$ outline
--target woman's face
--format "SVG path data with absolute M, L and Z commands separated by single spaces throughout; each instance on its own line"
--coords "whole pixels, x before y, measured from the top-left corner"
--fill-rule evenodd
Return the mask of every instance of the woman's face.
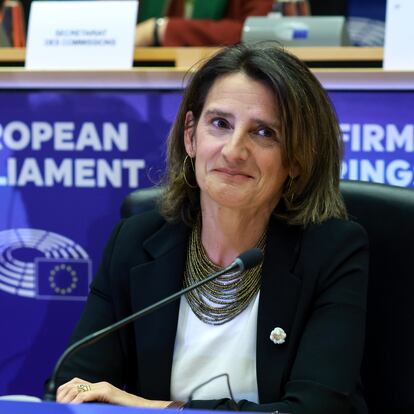
M 254 80 L 242 73 L 236 73 L 219 77 L 211 87 L 197 125 L 187 129 L 184 136 L 186 151 L 191 157 L 195 157 L 196 178 L 201 191 L 201 207 L 207 207 L 212 203 L 221 206 L 242 209 L 253 209 L 257 212 L 269 213 L 273 210 L 281 196 L 283 184 L 287 178 L 288 170 L 282 163 L 282 157 L 279 139 L 279 112 L 273 92 L 264 84 Z M 187 125 L 191 123 L 193 115 L 188 111 L 186 119 Z

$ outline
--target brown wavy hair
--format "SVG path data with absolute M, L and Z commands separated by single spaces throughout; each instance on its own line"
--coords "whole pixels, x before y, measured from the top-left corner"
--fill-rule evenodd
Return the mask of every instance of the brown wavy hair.
M 304 63 L 279 46 L 271 45 L 256 45 L 252 46 L 239 44 L 222 49 L 206 61 L 193 73 L 186 88 L 174 123 L 168 138 L 167 166 L 163 182 L 164 189 L 160 202 L 160 211 L 169 222 L 181 219 L 190 226 L 200 212 L 199 193 L 194 171 L 190 162 L 184 162 L 187 155 L 184 144 L 184 130 L 191 126 L 185 124 L 186 112 L 193 111 L 195 127 L 199 120 L 208 94 L 213 84 L 219 77 L 234 73 L 243 73 L 252 79 L 263 83 L 272 90 L 280 113 L 282 161 L 289 171 L 298 171 L 297 177 L 288 177 L 285 183 L 281 200 L 273 213 L 293 225 L 307 225 L 313 223 L 319 223 L 333 217 L 346 218 L 346 211 L 342 197 L 339 191 L 340 165 L 342 154 L 342 140 L 336 114 L 327 94 L 319 82 Z

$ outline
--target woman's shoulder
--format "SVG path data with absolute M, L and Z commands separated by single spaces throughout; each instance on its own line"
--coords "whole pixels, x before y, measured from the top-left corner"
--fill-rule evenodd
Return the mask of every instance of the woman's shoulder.
M 174 226 L 174 224 L 167 222 L 165 219 L 156 208 L 128 217 L 130 218 L 123 219 L 119 222 L 114 231 L 116 234 L 117 244 L 122 243 L 122 244 L 141 243 L 155 234 L 162 229 L 166 227 L 168 232 L 168 227 Z
M 358 241 L 361 243 L 367 244 L 368 240 L 368 236 L 364 228 L 358 223 L 354 221 L 340 218 L 331 218 L 322 222 L 310 224 L 306 226 L 294 225 L 290 225 L 283 221 L 279 220 L 273 221 L 272 229 L 276 228 L 278 231 L 282 230 L 284 234 L 293 234 L 299 242 L 312 250 L 314 249 L 319 250 L 321 246 L 325 245 L 334 246 L 338 244 L 347 243 L 354 241 Z
M 152 253 L 158 251 L 168 245 L 176 245 L 187 235 L 184 223 L 168 223 L 159 212 L 155 209 L 123 219 L 115 226 L 106 244 L 103 256 L 103 262 L 108 269 L 112 269 L 114 274 L 121 273 L 121 269 L 130 268 L 138 264 L 146 262 L 153 257 Z
M 321 243 L 332 244 L 336 242 L 344 242 L 354 240 L 358 240 L 362 242 L 367 242 L 368 237 L 366 231 L 359 223 L 349 220 L 337 218 L 332 218 L 320 223 L 311 225 L 306 228 L 305 232 L 305 238 L 313 242 L 317 240 Z
M 167 239 L 180 239 L 179 235 L 185 236 L 187 232 L 187 228 L 184 223 L 180 221 L 174 222 L 168 222 L 160 213 L 157 208 L 135 215 L 120 221 L 114 230 L 111 238 L 118 250 L 122 249 L 126 252 L 133 251 L 140 249 L 150 241 L 161 243 Z
M 139 236 L 144 237 L 149 236 L 166 224 L 166 221 L 157 209 L 152 209 L 142 213 L 136 214 L 125 219 L 121 220 L 122 231 L 131 234 L 135 237 Z
M 368 257 L 368 237 L 364 228 L 359 224 L 350 220 L 333 218 L 320 223 L 309 226 L 304 232 L 302 243 L 302 258 L 306 266 L 317 268 L 334 268 L 352 258 L 365 263 Z

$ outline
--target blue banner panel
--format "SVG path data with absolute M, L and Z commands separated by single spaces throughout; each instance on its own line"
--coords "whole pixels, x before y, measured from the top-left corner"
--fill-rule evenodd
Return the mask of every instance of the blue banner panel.
M 345 148 L 345 159 L 342 165 L 342 175 L 343 179 L 370 181 L 405 187 L 414 187 L 414 92 L 354 92 L 340 92 L 330 92 L 330 94 L 339 117 Z
M 89 283 L 98 266 L 104 245 L 112 228 L 119 218 L 119 208 L 126 194 L 138 187 L 146 187 L 158 182 L 164 168 L 166 138 L 181 98 L 181 91 L 115 91 L 105 92 L 83 91 L 15 91 L 0 93 L 0 302 L 2 342 L 0 356 L 0 394 L 29 394 L 41 396 L 44 381 L 61 353 L 84 305 Z M 414 92 L 340 92 L 332 91 L 330 95 L 338 112 L 346 150 L 342 177 L 413 187 L 414 147 L 413 120 Z
M 135 188 L 148 186 L 158 181 L 164 168 L 165 141 L 181 97 L 180 92 L 73 92 L 0 92 L 0 305 L 2 341 L 0 356 L 0 394 L 22 394 L 42 395 L 43 383 L 66 344 L 70 333 L 83 307 L 90 280 L 99 263 L 102 250 L 112 228 L 119 219 L 119 209 L 124 196 Z

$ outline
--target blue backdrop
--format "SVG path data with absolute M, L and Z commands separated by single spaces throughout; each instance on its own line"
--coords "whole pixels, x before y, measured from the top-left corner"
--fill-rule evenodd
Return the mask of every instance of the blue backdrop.
M 88 283 L 98 265 L 103 247 L 112 227 L 119 218 L 119 208 L 124 196 L 135 188 L 148 186 L 157 181 L 164 167 L 165 140 L 181 98 L 181 91 L 133 91 L 129 92 L 59 91 L 47 92 L 23 91 L 0 94 L 0 267 L 0 329 L 3 337 L 0 355 L 0 395 L 19 393 L 41 395 L 44 381 L 65 345 L 84 304 Z M 370 180 L 410 187 L 414 187 L 414 140 L 413 123 L 414 92 L 330 92 L 331 97 L 337 110 L 344 136 L 346 155 L 343 165 L 343 178 Z

